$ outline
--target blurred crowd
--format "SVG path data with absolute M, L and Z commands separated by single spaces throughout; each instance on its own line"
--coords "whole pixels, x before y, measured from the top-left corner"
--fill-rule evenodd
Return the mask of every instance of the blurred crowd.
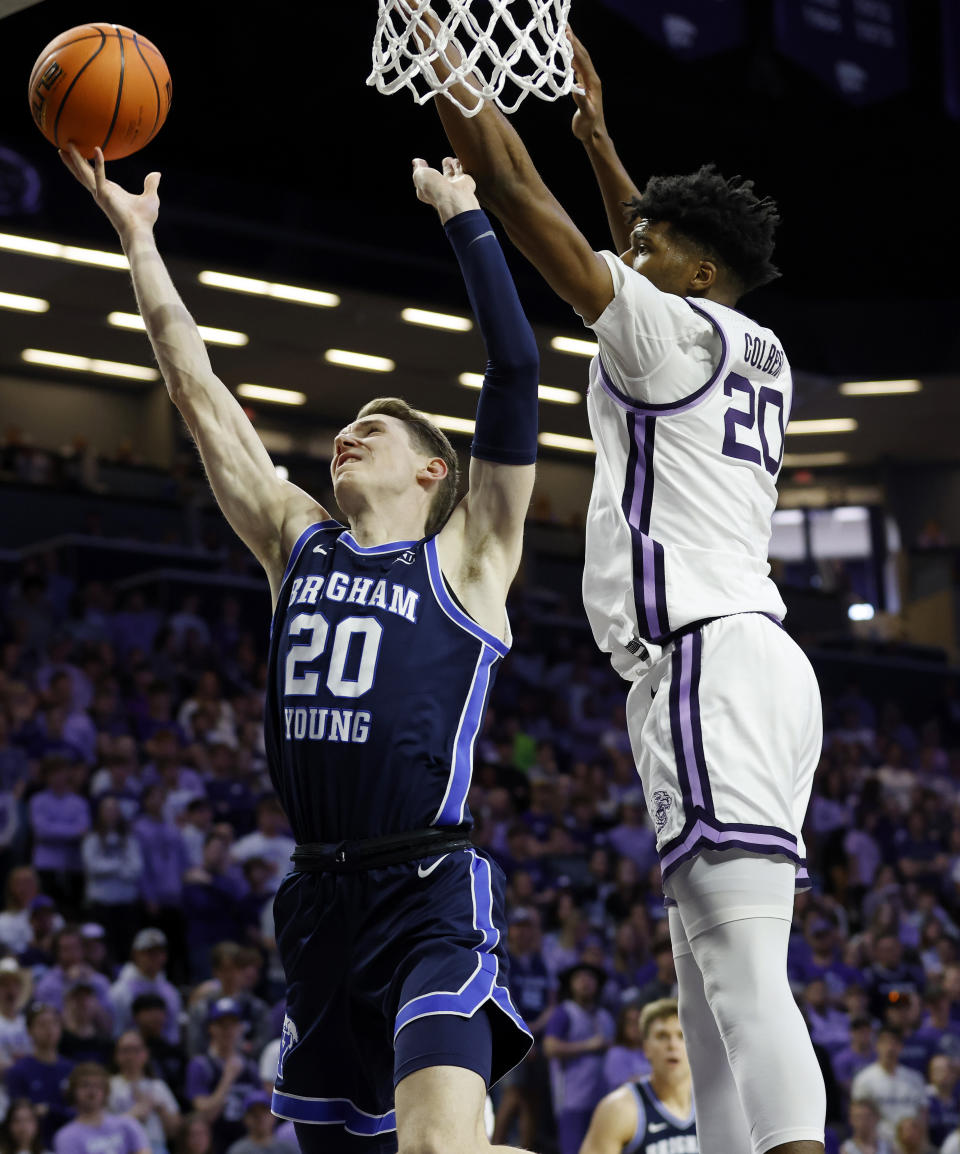
M 112 1148 L 103 1135 L 124 1135 L 116 1150 L 232 1154 L 297 1150 L 292 1128 L 268 1112 L 283 1023 L 283 979 L 274 942 L 271 898 L 288 868 L 293 841 L 269 784 L 262 733 L 267 620 L 251 620 L 234 597 L 188 594 L 172 612 L 137 588 L 122 594 L 107 581 L 75 581 L 50 565 L 30 562 L 0 593 L 0 1064 L 0 1154 L 90 1154 Z M 653 832 L 631 755 L 624 720 L 625 688 L 576 622 L 545 624 L 521 593 L 511 610 L 516 642 L 497 683 L 477 746 L 471 795 L 475 840 L 507 874 L 512 994 L 538 1040 L 529 1058 L 495 1090 L 495 1140 L 549 1151 L 563 1128 L 581 1124 L 605 1092 L 648 1071 L 637 1020 L 644 1004 L 677 994 Z M 828 1081 L 829 1148 L 849 1154 L 960 1154 L 960 691 L 950 680 L 921 716 L 904 716 L 893 683 L 887 700 L 869 700 L 854 684 L 825 704 L 825 744 L 805 832 L 814 889 L 797 897 L 789 973 Z

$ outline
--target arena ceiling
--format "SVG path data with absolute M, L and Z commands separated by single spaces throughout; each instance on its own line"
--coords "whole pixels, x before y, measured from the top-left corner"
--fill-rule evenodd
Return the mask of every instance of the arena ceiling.
M 469 416 L 476 395 L 456 383 L 460 372 L 483 370 L 477 335 L 428 331 L 399 321 L 399 310 L 412 304 L 464 314 L 465 294 L 432 212 L 415 201 L 408 178 L 412 155 L 438 161 L 447 149 L 433 109 L 416 107 L 406 93 L 387 98 L 366 87 L 375 3 L 300 5 L 246 20 L 225 16 L 222 7 L 171 2 L 163 6 L 133 2 L 108 15 L 146 34 L 163 50 L 173 76 L 174 102 L 168 123 L 145 153 L 115 164 L 114 176 L 132 185 L 153 167 L 163 171 L 160 243 L 199 322 L 248 333 L 248 346 L 212 350 L 217 369 L 229 384 L 252 380 L 305 391 L 308 405 L 290 417 L 272 412 L 273 421 L 339 421 L 375 392 L 401 392 L 430 411 Z M 778 257 L 784 279 L 745 302 L 745 307 L 777 330 L 800 377 L 796 418 L 853 418 L 856 432 L 791 439 L 788 452 L 844 452 L 854 465 L 887 459 L 956 460 L 960 374 L 960 291 L 952 278 L 959 127 L 941 108 L 934 6 L 911 5 L 915 83 L 909 93 L 865 110 L 850 109 L 775 53 L 763 0 L 752 4 L 752 42 L 741 50 L 694 65 L 679 64 L 594 0 L 573 0 L 575 24 L 602 73 L 610 128 L 638 182 L 650 171 L 688 170 L 712 159 L 726 172 L 754 175 L 759 190 L 779 199 L 783 216 Z M 0 193 L 16 199 L 18 157 L 37 173 L 34 204 L 0 218 L 0 231 L 98 248 L 114 248 L 112 232 L 29 121 L 25 82 L 40 47 L 79 18 L 74 2 L 47 0 L 2 20 L 0 155 Z M 143 335 L 107 326 L 109 312 L 133 309 L 124 272 L 0 251 L 0 290 L 41 296 L 52 304 L 45 317 L 0 311 L 0 373 L 45 373 L 21 361 L 23 347 L 47 347 L 103 359 L 148 363 Z M 597 248 L 606 245 L 603 215 L 588 165 L 568 130 L 571 109 L 528 101 L 514 119 L 547 181 Z M 587 335 L 518 255 L 510 255 L 522 296 L 542 338 L 544 384 L 582 389 L 587 362 L 550 349 L 552 335 Z M 206 288 L 194 279 L 206 268 L 339 292 L 340 308 L 320 309 Z M 388 380 L 325 363 L 322 350 L 334 345 L 389 356 L 398 366 Z M 890 397 L 848 397 L 837 391 L 842 380 L 920 378 L 922 392 Z M 583 404 L 544 404 L 543 427 L 573 436 L 587 434 Z

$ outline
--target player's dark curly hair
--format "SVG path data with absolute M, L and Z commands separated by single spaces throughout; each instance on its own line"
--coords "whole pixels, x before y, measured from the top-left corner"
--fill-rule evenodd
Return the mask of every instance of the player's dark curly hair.
M 738 176 L 726 180 L 712 163 L 691 174 L 651 177 L 641 195 L 624 204 L 625 217 L 630 224 L 641 218 L 668 223 L 679 233 L 704 248 L 734 275 L 742 293 L 771 282 L 780 275 L 772 260 L 775 230 L 780 218 L 776 203 L 768 197 L 759 198 L 754 191 L 753 181 Z

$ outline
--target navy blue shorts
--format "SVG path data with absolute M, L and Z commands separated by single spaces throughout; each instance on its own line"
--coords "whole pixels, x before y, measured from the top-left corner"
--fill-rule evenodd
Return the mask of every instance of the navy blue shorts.
M 272 1108 L 280 1118 L 322 1125 L 329 1151 L 388 1150 L 396 1148 L 393 1090 L 397 1081 L 418 1069 L 436 1065 L 455 1065 L 477 1070 L 492 1085 L 523 1058 L 533 1041 L 508 993 L 502 870 L 479 852 L 471 849 L 350 875 L 295 873 L 285 878 L 274 903 L 276 934 L 287 983 L 286 1015 Z M 485 1010 L 490 1023 L 489 1073 L 478 1069 L 476 1032 L 451 1030 L 451 1015 L 464 1021 Z M 412 1027 L 400 1045 L 397 1035 Z

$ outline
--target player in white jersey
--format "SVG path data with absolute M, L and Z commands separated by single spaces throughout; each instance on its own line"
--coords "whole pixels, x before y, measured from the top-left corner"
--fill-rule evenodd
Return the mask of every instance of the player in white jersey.
M 597 450 L 596 477 L 590 506 L 584 596 L 595 638 L 630 684 L 628 727 L 649 810 L 657 829 L 680 992 L 680 1015 L 690 1058 L 703 1154 L 819 1154 L 823 1149 L 825 1094 L 819 1065 L 787 981 L 786 958 L 795 880 L 805 877 L 800 829 L 821 744 L 820 696 L 809 662 L 778 624 L 786 610 L 769 576 L 766 553 L 791 396 L 790 371 L 777 338 L 734 309 L 741 295 L 777 276 L 771 261 L 777 207 L 754 194 L 751 181 L 726 181 L 710 166 L 689 176 L 652 178 L 641 195 L 619 161 L 603 125 L 599 83 L 583 47 L 573 40 L 582 89 L 574 129 L 584 140 L 600 184 L 618 252 L 595 252 L 542 181 L 512 124 L 490 103 L 469 118 L 450 100 L 436 101 L 445 130 L 484 204 L 500 218 L 513 241 L 598 336 L 600 351 L 591 368 L 589 412 Z M 450 78 L 442 58 L 430 60 L 440 82 Z M 470 109 L 477 101 L 462 84 L 454 93 Z

